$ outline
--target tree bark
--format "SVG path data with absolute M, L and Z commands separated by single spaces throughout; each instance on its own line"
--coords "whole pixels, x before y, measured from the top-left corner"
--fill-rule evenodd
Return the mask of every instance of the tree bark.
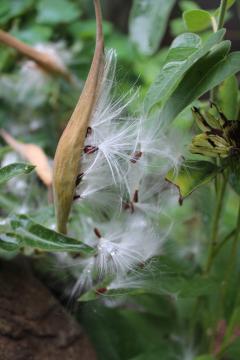
M 79 325 L 66 311 L 43 284 L 35 277 L 27 260 L 21 258 L 16 261 L 0 261 L 0 360 L 96 360 L 96 355 L 87 337 L 83 332 Z

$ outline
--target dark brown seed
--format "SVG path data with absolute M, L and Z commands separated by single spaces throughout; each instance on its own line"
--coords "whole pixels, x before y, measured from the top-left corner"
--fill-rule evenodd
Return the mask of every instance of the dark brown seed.
M 133 197 L 133 201 L 134 203 L 138 203 L 139 199 L 139 195 L 138 197 L 139 193 L 139 191 L 137 190 L 136 189 Z
M 131 162 L 135 164 L 142 156 L 142 152 L 141 151 L 137 151 L 135 152 L 134 152 L 131 159 L 130 160 Z
M 84 153 L 87 154 L 91 154 L 95 153 L 98 149 L 98 147 L 90 145 L 88 145 L 84 147 Z
M 79 195 L 75 195 L 73 199 L 74 200 L 80 199 L 82 197 Z
M 94 227 L 94 232 L 98 238 L 101 238 L 102 237 L 100 232 L 99 229 L 95 228 Z
M 107 290 L 107 288 L 103 288 L 105 287 L 101 288 L 100 288 L 96 290 L 96 294 L 104 294 Z
M 91 135 L 92 133 L 92 128 L 90 127 L 87 128 L 86 137 L 87 137 Z
M 84 173 L 80 173 L 77 177 L 76 182 L 76 186 L 78 186 L 82 180 Z

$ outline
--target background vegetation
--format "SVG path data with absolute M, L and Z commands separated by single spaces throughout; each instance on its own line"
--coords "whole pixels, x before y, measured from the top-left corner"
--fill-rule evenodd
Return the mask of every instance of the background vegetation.
M 150 274 L 144 271 L 142 275 L 147 285 L 137 289 L 120 289 L 118 293 L 100 295 L 90 291 L 81 298 L 78 306 L 69 303 L 67 293 L 73 282 L 70 271 L 56 267 L 51 256 L 36 253 L 32 248 L 39 246 L 30 235 L 21 237 L 20 246 L 16 234 L 12 243 L 6 242 L 4 237 L 24 229 L 33 234 L 41 234 L 43 239 L 51 238 L 46 229 L 53 229 L 55 223 L 53 206 L 48 204 L 49 193 L 34 173 L 17 177 L 4 184 L 0 194 L 2 250 L 2 258 L 12 259 L 19 251 L 33 256 L 37 273 L 69 310 L 74 310 L 74 315 L 83 325 L 96 349 L 99 359 L 106 360 L 151 360 L 158 359 L 205 360 L 220 359 L 239 360 L 240 354 L 239 261 L 237 256 L 235 272 L 227 273 L 231 248 L 231 235 L 236 229 L 236 211 L 239 201 L 239 185 L 235 175 L 223 199 L 222 213 L 218 223 L 218 234 L 223 243 L 214 261 L 214 266 L 208 274 L 204 273 L 216 202 L 214 182 L 208 182 L 214 177 L 211 169 L 209 174 L 194 174 L 193 184 L 187 185 L 183 195 L 187 197 L 180 207 L 176 197 L 169 210 L 173 225 L 163 254 L 154 260 L 155 265 Z M 213 34 L 211 17 L 219 15 L 218 0 L 212 3 L 208 13 L 199 8 L 209 2 L 162 0 L 111 1 L 105 0 L 103 4 L 105 44 L 107 48 L 116 48 L 118 57 L 116 97 L 137 88 L 140 93 L 136 102 L 143 103 L 146 109 L 158 108 L 162 110 L 162 118 L 172 123 L 181 154 L 189 159 L 200 160 L 199 156 L 190 154 L 188 148 L 193 136 L 199 132 L 191 111 L 192 105 L 208 108 L 209 91 L 221 82 L 217 100 L 230 120 L 239 120 L 239 95 L 236 78 L 230 77 L 239 70 L 239 63 L 219 67 L 217 72 L 204 57 L 211 49 L 205 49 L 209 37 Z M 74 77 L 74 82 L 69 82 L 60 77 L 41 74 L 37 71 L 24 67 L 26 59 L 15 50 L 2 44 L 0 48 L 0 127 L 8 131 L 15 139 L 40 146 L 52 162 L 58 140 L 74 108 L 87 75 L 93 54 L 95 41 L 95 22 L 92 2 L 85 0 L 0 0 L 0 27 L 31 46 L 41 43 L 55 47 Z M 236 26 L 240 4 L 228 1 L 229 9 L 226 16 L 227 39 L 233 40 L 233 50 L 239 48 L 239 30 Z M 197 34 L 202 40 L 202 45 L 194 45 L 196 38 L 192 37 L 184 45 L 185 51 L 179 48 L 169 53 L 170 42 L 176 37 L 187 32 Z M 0 157 L 2 167 L 22 160 L 1 138 Z M 179 82 L 168 97 L 168 86 L 164 87 L 160 74 L 166 71 L 166 64 L 170 65 L 173 76 L 179 76 Z M 79 213 L 88 210 L 75 207 L 71 219 L 72 236 L 79 236 Z M 193 45 L 202 52 L 197 60 L 197 64 L 184 68 L 185 60 L 194 52 Z M 171 64 L 175 60 L 183 65 L 182 76 L 175 74 Z M 228 283 L 227 295 L 224 299 L 224 305 L 220 300 L 224 281 Z M 212 66 L 227 58 L 225 47 Z M 34 229 L 30 221 L 35 221 L 45 228 Z M 32 169 L 24 167 L 13 171 L 29 173 Z M 53 240 L 48 250 L 54 251 L 56 246 Z M 131 106 L 132 113 L 136 112 L 135 101 Z M 200 83 L 207 70 L 208 77 Z M 196 189 L 190 196 L 186 196 Z

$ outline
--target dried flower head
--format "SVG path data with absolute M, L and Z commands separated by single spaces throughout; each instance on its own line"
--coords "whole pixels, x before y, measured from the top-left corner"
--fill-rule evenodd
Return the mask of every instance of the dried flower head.
M 205 118 L 197 107 L 193 107 L 192 111 L 197 123 L 200 128 L 204 133 L 197 135 L 193 138 L 192 143 L 190 146 L 190 151 L 193 153 L 213 157 L 218 157 L 225 158 L 231 156 L 240 156 L 240 126 L 239 121 L 232 120 L 228 120 L 222 112 L 217 108 L 218 115 L 217 119 L 208 112 L 207 112 Z

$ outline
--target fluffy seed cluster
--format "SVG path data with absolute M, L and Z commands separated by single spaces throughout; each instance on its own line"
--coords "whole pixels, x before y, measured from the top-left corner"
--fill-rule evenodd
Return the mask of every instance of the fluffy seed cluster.
M 89 245 L 96 249 L 95 256 L 88 258 L 72 257 L 66 254 L 61 256 L 61 261 L 72 269 L 72 273 L 77 279 L 72 294 L 78 294 L 100 283 L 107 278 L 119 284 L 131 274 L 135 273 L 144 266 L 149 259 L 160 254 L 164 242 L 169 231 L 170 221 L 165 210 L 171 196 L 168 184 L 164 181 L 164 177 L 169 168 L 178 167 L 179 157 L 163 128 L 158 117 L 147 118 L 144 114 L 132 116 L 128 116 L 128 107 L 136 96 L 128 94 L 114 101 L 113 91 L 115 83 L 116 55 L 115 50 L 109 50 L 106 54 L 104 75 L 100 88 L 100 94 L 87 131 L 81 162 L 81 171 L 76 182 L 76 192 L 75 201 L 82 210 L 81 221 L 81 238 Z M 88 217 L 85 210 L 90 209 Z

